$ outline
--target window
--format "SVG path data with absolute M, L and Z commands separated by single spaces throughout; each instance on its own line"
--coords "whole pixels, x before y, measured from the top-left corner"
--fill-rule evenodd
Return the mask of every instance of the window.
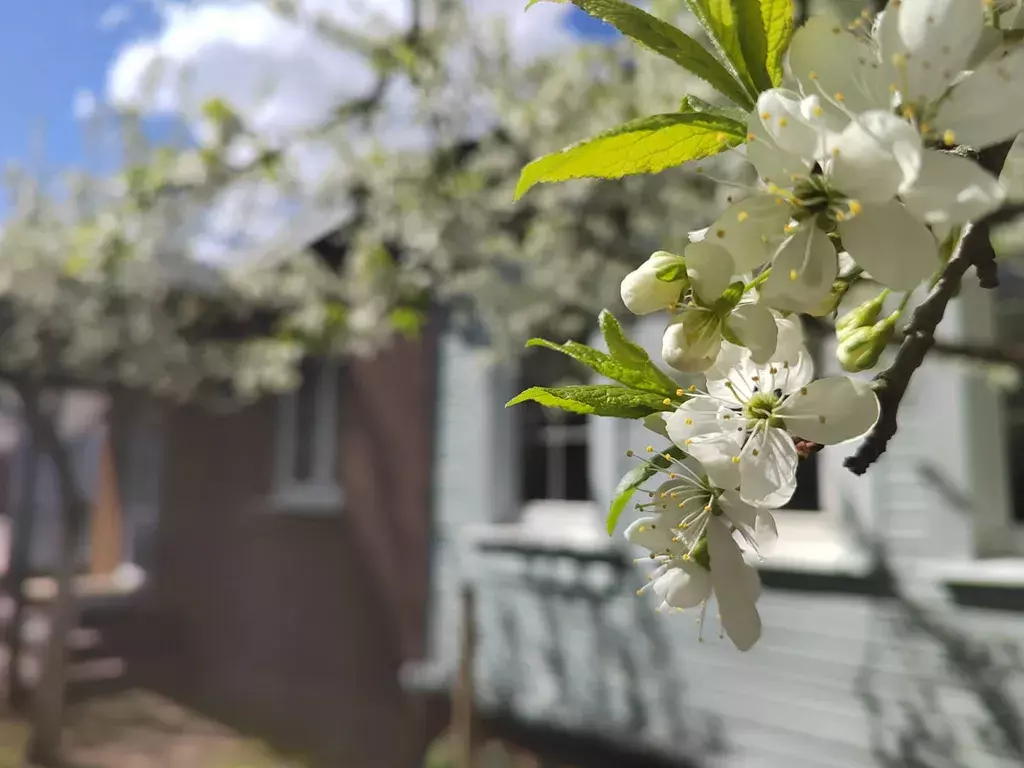
M 296 392 L 279 397 L 277 405 L 276 443 L 273 496 L 276 508 L 281 511 L 332 513 L 339 511 L 344 499 L 338 480 L 338 366 L 334 362 L 309 359 L 302 364 L 302 384 Z
M 1006 392 L 1003 396 L 1003 409 L 1007 433 L 1006 440 L 1010 481 L 1010 499 L 1012 519 L 1017 523 L 1024 523 L 1024 472 L 1019 471 L 1024 465 L 1024 388 L 1019 387 Z M 1000 281 L 996 293 L 996 304 L 997 342 L 999 346 L 1018 347 L 1024 340 L 1024 276 L 1011 268 L 1000 270 Z
M 546 500 L 581 502 L 591 500 L 588 469 L 589 457 L 588 435 L 589 428 L 586 416 L 543 407 L 535 403 L 526 403 L 520 406 L 519 426 L 521 460 L 520 499 L 523 503 Z M 556 386 L 585 383 L 578 370 L 571 365 L 572 360 L 542 349 L 532 351 L 523 359 L 520 373 L 522 389 L 535 386 Z

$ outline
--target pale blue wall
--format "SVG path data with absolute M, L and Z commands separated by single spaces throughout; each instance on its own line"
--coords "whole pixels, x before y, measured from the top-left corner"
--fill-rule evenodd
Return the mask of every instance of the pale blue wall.
M 481 635 L 479 668 L 482 703 L 510 708 L 521 718 L 676 754 L 698 765 L 744 768 L 851 768 L 889 766 L 978 768 L 1024 766 L 1024 562 L 1009 562 L 1001 586 L 973 587 L 956 582 L 955 571 L 970 573 L 975 546 L 970 505 L 986 497 L 971 470 L 971 418 L 978 394 L 972 371 L 935 360 L 920 372 L 901 413 L 902 429 L 885 457 L 864 479 L 855 478 L 839 466 L 848 447 L 822 453 L 824 490 L 837 520 L 859 552 L 877 558 L 878 568 L 852 573 L 765 570 L 766 589 L 760 607 L 765 627 L 762 641 L 746 655 L 717 638 L 717 620 L 709 614 L 701 644 L 693 614 L 661 616 L 633 592 L 643 579 L 631 570 L 616 576 L 612 566 L 509 555 L 469 556 L 457 546 L 461 530 L 475 522 L 505 518 L 513 502 L 508 413 L 502 407 L 515 380 L 507 370 L 489 368 L 479 353 L 450 336 L 442 342 L 436 481 L 435 656 L 450 673 L 454 668 L 454 589 L 461 577 L 477 584 Z M 625 452 L 651 440 L 637 425 L 601 420 L 592 424 L 594 493 L 603 504 L 626 465 Z M 638 331 L 639 338 L 656 353 L 660 330 L 655 322 Z M 957 599 L 984 603 L 988 608 L 957 604 Z M 618 544 L 609 542 L 611 560 Z

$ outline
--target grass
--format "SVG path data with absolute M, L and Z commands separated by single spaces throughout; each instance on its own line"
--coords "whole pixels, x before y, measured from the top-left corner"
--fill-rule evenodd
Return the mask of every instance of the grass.
M 251 739 L 148 691 L 134 690 L 87 701 L 69 709 L 64 738 L 65 753 L 71 765 L 83 768 L 306 768 L 303 764 L 274 752 L 261 742 Z M 20 721 L 0 718 L 0 768 L 23 768 L 22 757 L 28 734 L 26 725 Z

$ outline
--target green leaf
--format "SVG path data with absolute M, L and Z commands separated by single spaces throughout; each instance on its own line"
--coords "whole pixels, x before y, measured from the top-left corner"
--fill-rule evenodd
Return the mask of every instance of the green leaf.
M 678 383 L 662 371 L 651 359 L 647 351 L 627 338 L 624 333 L 619 323 L 612 313 L 603 309 L 599 316 L 599 327 L 610 354 L 615 360 L 635 370 L 642 371 L 647 378 L 663 387 L 662 391 L 673 395 L 678 388 Z
M 605 353 L 578 342 L 569 341 L 564 344 L 558 344 L 544 339 L 537 338 L 527 341 L 527 347 L 542 347 L 560 352 L 580 362 L 599 374 L 632 388 L 658 394 L 663 398 L 667 397 L 676 398 L 675 392 L 678 388 L 677 384 L 671 380 L 667 382 L 656 374 L 661 371 L 651 370 L 646 366 L 636 367 L 624 364 Z
M 736 103 L 748 109 L 753 109 L 754 101 L 741 83 L 708 51 L 696 41 L 674 26 L 623 0 L 546 0 L 560 3 L 571 2 L 592 16 L 612 25 L 623 34 L 643 46 L 670 59 L 696 76 L 704 80 L 721 93 Z M 528 8 L 543 0 L 529 0 Z M 687 0 L 690 5 L 697 0 Z
M 793 0 L 760 0 L 760 9 L 766 42 L 765 64 L 772 86 L 778 86 L 783 80 L 783 62 L 794 32 L 794 22 L 795 12 Z
M 648 479 L 656 474 L 656 470 L 647 463 L 642 463 L 633 468 L 622 477 L 613 492 L 613 497 L 606 520 L 606 528 L 609 535 L 613 534 L 622 513 L 638 487 Z M 665 469 L 669 466 L 669 462 L 664 456 L 665 452 L 677 459 L 683 458 L 686 454 L 674 445 L 652 458 L 651 463 Z
M 769 52 L 766 28 L 767 19 L 765 15 L 769 13 L 765 6 L 773 4 L 770 0 L 767 4 L 761 0 L 718 0 L 718 5 L 729 1 L 736 24 L 736 32 L 747 71 L 758 93 L 771 88 L 776 84 L 768 68 Z
M 727 118 L 701 113 L 676 113 L 651 116 L 637 119 L 555 153 L 534 160 L 522 170 L 515 192 L 515 199 L 519 199 L 537 183 L 556 182 L 585 177 L 615 179 L 631 174 L 654 173 L 694 160 L 714 155 L 743 143 L 746 139 L 746 125 Z
M 650 361 L 648 353 L 640 346 L 631 341 L 625 335 L 620 324 L 611 312 L 603 309 L 599 316 L 599 326 L 610 353 L 615 359 L 631 366 L 641 366 Z
M 738 124 L 746 125 L 748 120 L 748 112 L 738 107 L 729 105 L 725 106 L 715 105 L 700 98 L 692 95 L 685 95 L 680 103 L 679 112 L 686 113 L 704 113 L 736 121 Z
M 748 93 L 755 95 L 763 89 L 751 71 L 757 69 L 748 66 L 739 28 L 741 7 L 753 4 L 757 22 L 757 31 L 763 35 L 760 20 L 760 14 L 757 10 L 757 0 L 686 0 L 686 4 L 705 30 L 715 47 L 726 62 L 734 77 L 743 84 Z M 749 11 L 742 16 L 748 21 Z M 763 80 L 767 80 L 766 74 Z
M 664 403 L 665 398 L 658 394 L 614 385 L 584 385 L 552 388 L 540 387 L 529 388 L 508 402 L 507 407 L 531 400 L 547 407 L 552 407 L 576 413 L 618 418 L 639 419 L 656 412 L 672 410 L 674 405 Z

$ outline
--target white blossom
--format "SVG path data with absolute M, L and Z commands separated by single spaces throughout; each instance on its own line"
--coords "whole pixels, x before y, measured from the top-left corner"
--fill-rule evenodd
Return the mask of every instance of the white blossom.
M 699 460 L 717 486 L 731 489 L 738 488 L 742 498 L 749 503 L 778 506 L 787 502 L 794 492 L 798 456 L 795 444 L 797 438 L 823 444 L 836 444 L 860 437 L 874 425 L 879 413 L 877 397 L 866 382 L 848 377 L 835 377 L 813 380 L 813 366 L 805 351 L 775 360 L 760 367 L 747 356 L 733 355 L 727 370 L 709 370 L 706 392 L 694 392 L 682 406 L 666 418 L 667 431 L 673 442 Z
M 651 502 L 638 505 L 644 514 L 625 530 L 626 539 L 648 550 L 658 566 L 652 575 L 648 586 L 661 599 L 661 609 L 685 609 L 705 604 L 713 593 L 716 598 L 723 629 L 738 648 L 748 650 L 760 636 L 760 620 L 755 608 L 760 586 L 756 571 L 743 561 L 741 550 L 733 536 L 735 530 L 754 553 L 771 545 L 777 536 L 775 521 L 770 511 L 753 507 L 741 500 L 735 491 L 725 491 L 711 484 L 699 463 L 691 457 L 672 460 L 667 468 L 658 470 L 670 477 L 650 494 Z

